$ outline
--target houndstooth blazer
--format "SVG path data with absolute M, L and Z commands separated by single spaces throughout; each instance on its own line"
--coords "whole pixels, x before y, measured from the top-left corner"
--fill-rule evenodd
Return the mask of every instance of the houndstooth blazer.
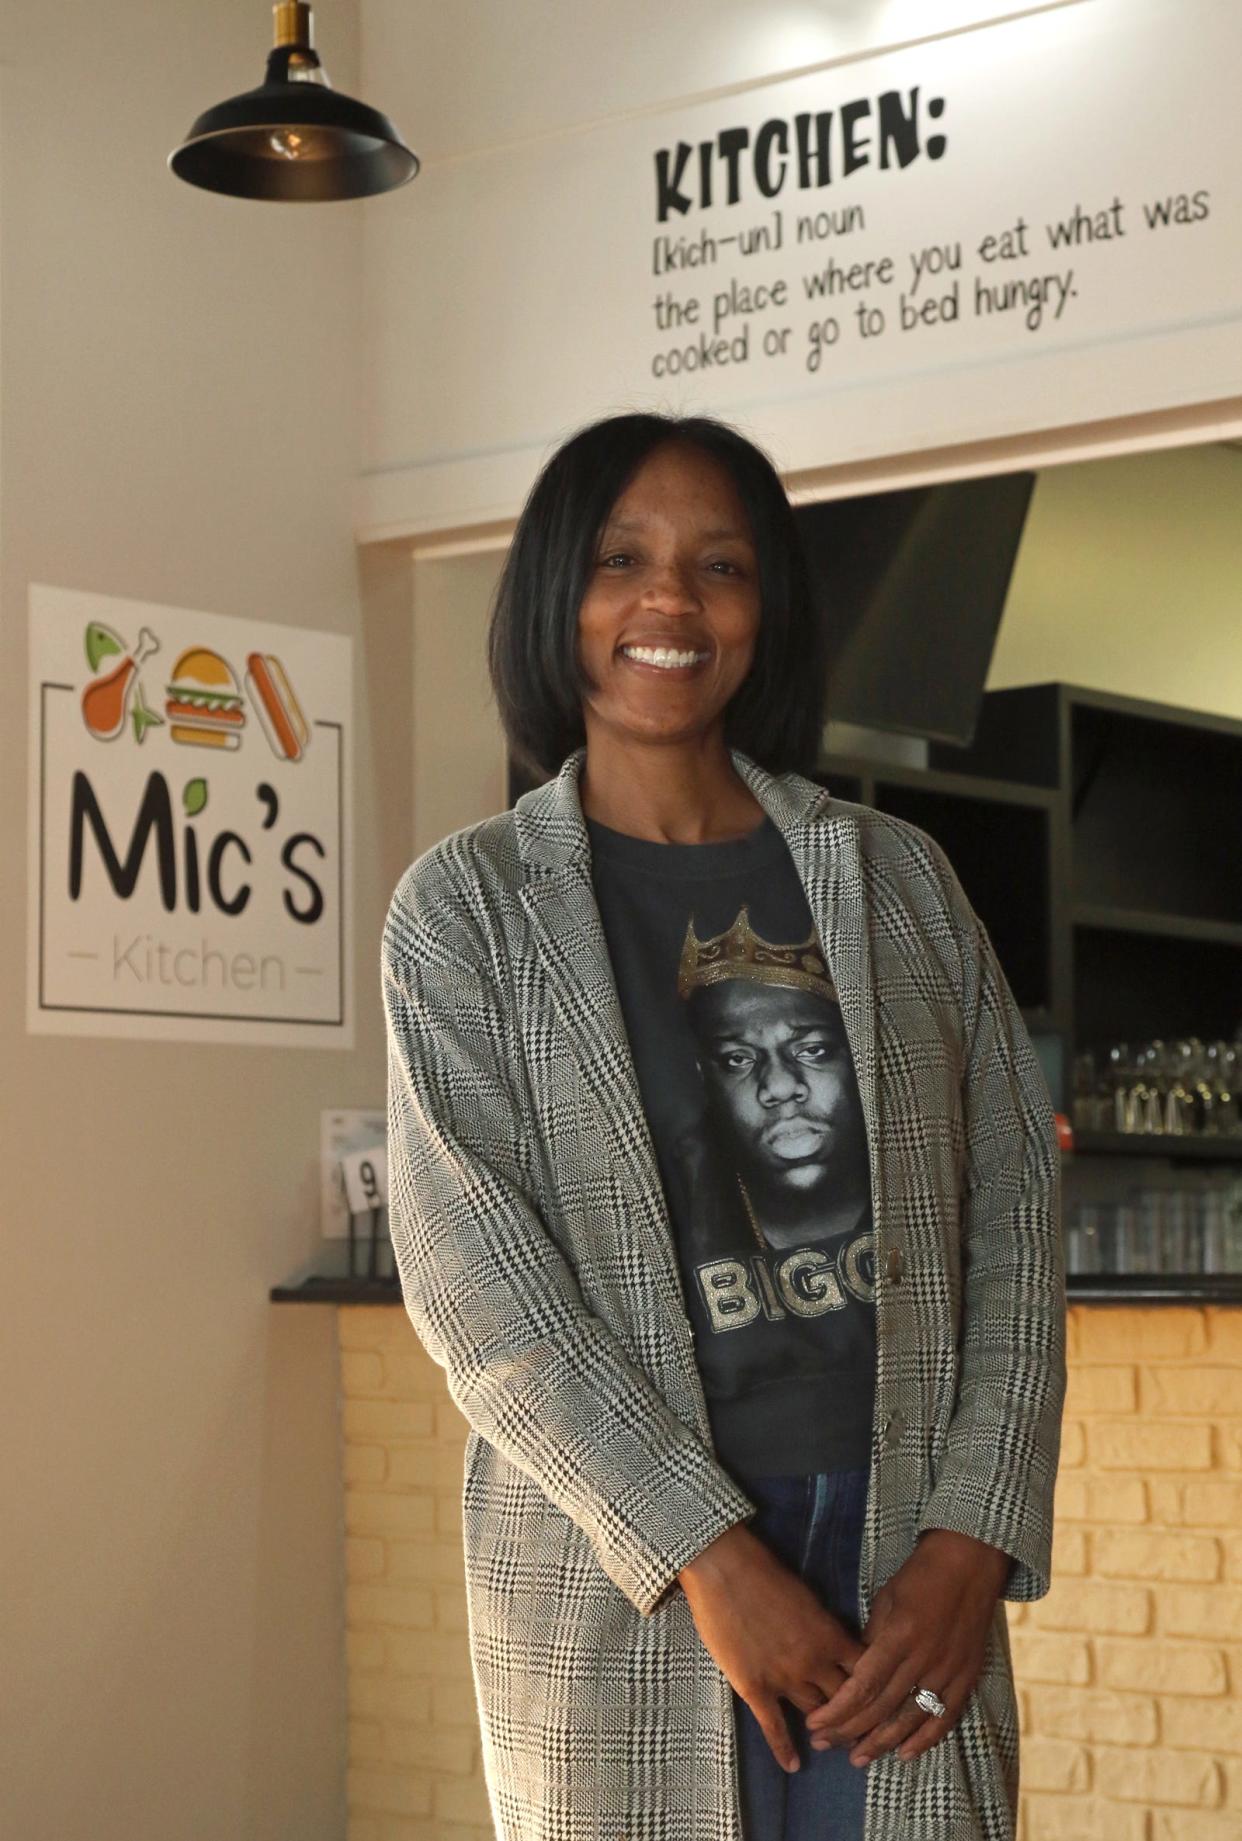
M 449 834 L 410 865 L 394 893 L 383 930 L 382 981 L 388 1036 L 390 1224 L 406 1309 L 468 1423 L 462 1495 L 469 1640 L 491 1810 L 501 1841 L 742 1841 L 731 1685 L 699 1638 L 677 1571 L 756 1505 L 716 1460 L 669 1219 L 591 881 L 591 854 L 578 791 L 583 746 L 511 809 Z M 994 951 L 941 848 L 915 824 L 833 795 L 800 773 L 773 774 L 735 749 L 733 766 L 785 836 L 830 962 L 855 1062 L 869 1141 L 876 1245 L 877 1383 L 860 1586 L 863 1614 L 927 1527 L 961 1529 L 1013 1556 L 1003 1596 L 1028 1601 L 1047 1592 L 1065 1374 L 1059 1154 L 1048 1087 Z M 1017 1816 L 1018 1728 L 1004 1603 L 998 1601 L 980 1678 L 951 1734 L 915 1761 L 884 1754 L 869 1767 L 865 1841 L 1011 1841 Z

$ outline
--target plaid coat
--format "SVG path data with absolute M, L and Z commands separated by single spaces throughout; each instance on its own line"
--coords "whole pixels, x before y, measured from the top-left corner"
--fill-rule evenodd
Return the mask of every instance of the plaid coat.
M 381 950 L 389 1055 L 390 1224 L 406 1309 L 468 1423 L 462 1501 L 470 1649 L 492 1813 L 501 1841 L 742 1841 L 731 1686 L 700 1639 L 676 1573 L 711 1540 L 757 1507 L 715 1459 L 672 1233 L 594 894 L 579 790 L 583 746 L 511 809 L 451 833 L 410 865 L 391 899 Z M 858 1076 L 869 1143 L 876 1243 L 877 1383 L 860 1586 L 863 1614 L 926 1527 L 961 1529 L 1013 1556 L 1003 1596 L 1028 1601 L 1047 1592 L 1065 1374 L 1059 1155 L 1048 1088 L 990 941 L 939 845 L 913 823 L 839 798 L 799 773 L 772 774 L 735 749 L 733 766 L 786 837 L 832 968 Z M 866 1841 L 1011 1841 L 1017 1803 L 1018 1729 L 1004 1601 L 997 1604 L 982 1673 L 957 1725 L 942 1742 L 909 1764 L 885 1754 L 869 1767 Z

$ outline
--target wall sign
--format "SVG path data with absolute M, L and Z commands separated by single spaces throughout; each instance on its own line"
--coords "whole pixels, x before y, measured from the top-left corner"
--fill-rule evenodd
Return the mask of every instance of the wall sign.
M 28 1028 L 31 1032 L 348 1048 L 353 1047 L 350 830 L 351 640 L 338 635 L 34 584 L 29 591 L 30 695 Z
M 370 223 L 368 479 L 359 498 L 364 529 L 427 528 L 514 509 L 548 449 L 579 421 L 623 407 L 704 408 L 743 422 L 793 471 L 1242 395 L 1242 191 L 1236 147 L 1236 73 L 1242 61 L 1242 7 L 1233 0 L 1082 0 L 663 112 L 644 112 L 427 168 L 421 195 Z

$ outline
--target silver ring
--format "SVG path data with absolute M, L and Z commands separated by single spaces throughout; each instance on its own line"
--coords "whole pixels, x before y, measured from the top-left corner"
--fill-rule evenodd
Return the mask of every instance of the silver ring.
M 943 1717 L 946 1712 L 946 1706 L 931 1689 L 924 1687 L 911 1690 L 912 1695 L 917 1705 L 924 1711 L 937 1717 Z

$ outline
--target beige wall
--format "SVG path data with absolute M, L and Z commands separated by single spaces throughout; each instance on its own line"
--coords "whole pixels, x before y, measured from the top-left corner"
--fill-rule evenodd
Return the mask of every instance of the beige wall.
M 1242 449 L 1216 443 L 1047 469 L 1038 478 L 990 671 L 988 688 L 1055 679 L 1242 719 Z
M 487 675 L 486 634 L 490 603 L 503 555 L 493 549 L 454 558 L 418 558 L 413 565 L 413 850 L 419 853 L 453 830 L 507 805 L 507 755 Z
M 270 1306 L 267 1290 L 316 1256 L 319 1108 L 383 1103 L 377 935 L 390 891 L 408 856 L 406 703 L 383 688 L 408 682 L 408 561 L 367 554 L 367 655 L 356 658 L 356 1051 L 343 1053 L 25 1036 L 26 585 L 32 580 L 362 635 L 360 577 L 348 512 L 356 455 L 360 206 L 282 207 L 212 197 L 174 180 L 164 158 L 203 106 L 261 81 L 272 15 L 255 0 L 72 2 L 7 7 L 0 69 L 2 324 L 0 340 L 0 507 L 2 511 L 0 803 L 0 1046 L 5 1300 L 0 1382 L 6 1422 L 3 1677 L 0 1831 L 18 1841 L 321 1841 L 345 1833 L 345 1719 L 337 1362 L 332 1311 Z M 341 88 L 357 87 L 357 6 L 338 2 L 317 20 L 327 70 Z

